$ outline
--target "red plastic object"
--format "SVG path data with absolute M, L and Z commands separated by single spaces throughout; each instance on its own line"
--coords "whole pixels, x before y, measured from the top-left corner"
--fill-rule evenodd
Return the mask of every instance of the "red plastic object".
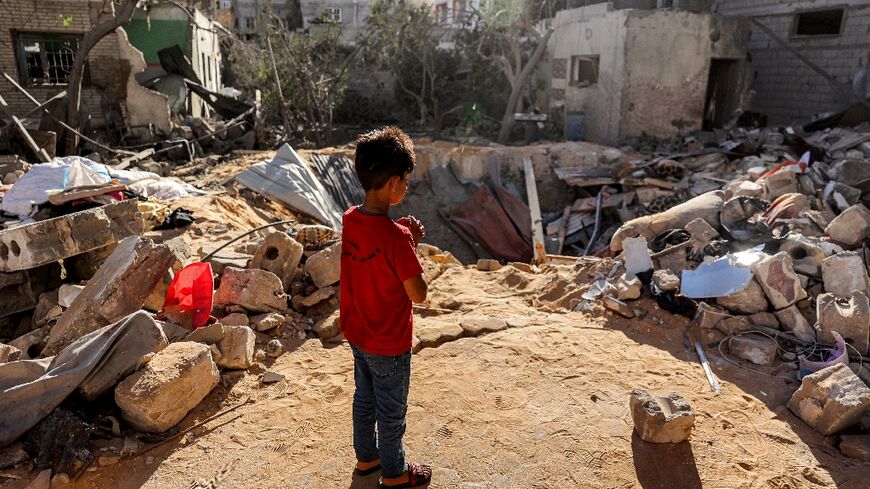
M 203 327 L 207 324 L 212 309 L 214 284 L 211 263 L 196 262 L 187 266 L 177 273 L 170 285 L 163 306 L 163 312 L 167 317 L 171 317 L 185 326 L 194 329 Z

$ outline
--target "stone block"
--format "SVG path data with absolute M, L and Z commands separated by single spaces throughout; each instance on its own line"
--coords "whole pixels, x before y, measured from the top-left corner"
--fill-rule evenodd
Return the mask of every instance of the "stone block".
M 334 296 L 338 291 L 338 287 L 332 286 L 321 288 L 309 295 L 304 297 L 294 297 L 294 305 L 297 310 L 304 308 L 312 307 Z
M 671 393 L 663 397 L 653 396 L 643 389 L 636 389 L 631 393 L 630 407 L 635 429 L 642 440 L 652 443 L 679 443 L 688 439 L 694 425 L 695 414 L 687 400 L 677 393 Z
M 320 339 L 325 340 L 337 336 L 340 332 L 339 314 L 338 311 L 316 322 L 312 330 Z
M 34 324 L 43 324 L 50 320 L 60 316 L 64 310 L 59 304 L 59 290 L 57 289 L 52 291 L 40 294 L 37 304 L 33 311 L 32 320 Z
M 114 251 L 70 307 L 66 310 L 52 329 L 43 352 L 44 356 L 54 355 L 80 337 L 95 330 L 112 323 L 142 308 L 147 297 L 169 268 L 174 258 L 169 248 L 164 245 L 158 245 L 137 236 L 132 236 L 120 242 Z
M 862 204 L 857 204 L 848 208 L 835 218 L 830 223 L 825 229 L 825 233 L 837 242 L 852 246 L 859 243 L 870 234 L 870 211 Z
M 733 337 L 729 340 L 729 348 L 731 353 L 740 358 L 758 365 L 769 366 L 775 362 L 778 349 L 777 344 L 775 341 L 763 336 L 749 335 L 741 335 Z
M 263 332 L 273 330 L 285 323 L 285 317 L 279 314 L 273 313 L 268 313 L 260 315 L 251 318 L 251 326 L 255 331 Z
M 665 292 L 678 292 L 680 287 L 680 278 L 670 270 L 656 270 L 653 274 L 652 279 L 653 283 L 661 290 Z
M 210 345 L 218 343 L 224 337 L 224 326 L 220 323 L 214 323 L 203 327 L 195 329 L 184 338 L 184 341 L 201 343 Z
M 821 342 L 834 345 L 835 341 L 832 332 L 836 331 L 849 343 L 862 354 L 867 354 L 870 347 L 870 300 L 863 291 L 855 291 L 845 296 L 839 296 L 827 293 L 819 295 L 817 299 L 817 315 Z
M 779 251 L 788 253 L 793 262 L 793 266 L 796 272 L 816 277 L 820 276 L 821 266 L 826 256 L 824 250 L 819 246 L 814 241 L 799 234 L 793 235 L 790 234 L 781 242 Z
M 480 271 L 490 272 L 497 271 L 503 267 L 501 263 L 496 260 L 492 259 L 479 259 L 477 263 L 477 269 Z
M 842 454 L 848 457 L 868 462 L 870 462 L 870 435 L 842 435 L 839 448 Z
M 242 313 L 231 313 L 220 319 L 220 323 L 226 326 L 248 326 L 250 323 L 250 319 L 246 314 Z
M 716 329 L 727 335 L 734 335 L 738 333 L 749 331 L 753 329 L 753 325 L 749 322 L 747 318 L 742 316 L 729 316 L 719 321 L 716 325 Z
M 776 317 L 778 318 L 783 330 L 790 332 L 803 341 L 814 343 L 817 337 L 817 331 L 807 320 L 796 305 L 775 312 Z
M 341 243 L 340 241 L 317 253 L 307 259 L 303 270 L 310 276 L 315 285 L 319 288 L 327 287 L 336 283 L 340 280 L 340 269 Z
M 459 323 L 465 335 L 471 337 L 478 336 L 487 333 L 497 332 L 508 328 L 507 324 L 504 320 L 496 318 L 488 318 L 483 317 L 479 318 L 472 318 L 464 319 Z
M 218 343 L 218 347 L 222 356 L 218 365 L 221 367 L 231 369 L 247 369 L 252 365 L 253 361 L 256 335 L 249 327 L 243 326 L 224 326 L 224 337 Z
M 5 344 L 0 343 L 0 364 L 15 361 L 20 359 L 22 355 L 22 351 L 13 346 Z
M 780 323 L 775 314 L 767 312 L 761 312 L 750 315 L 747 319 L 750 323 L 757 326 L 761 326 L 773 329 L 779 329 Z
M 822 263 L 822 275 L 825 291 L 841 296 L 848 296 L 852 291 L 859 290 L 864 291 L 870 283 L 866 266 L 861 256 L 855 252 L 841 252 L 826 258 Z
M 621 301 L 630 300 L 634 300 L 640 298 L 642 290 L 642 284 L 639 278 L 635 276 L 629 278 L 624 274 L 618 281 L 616 286 L 617 288 L 617 299 Z
M 304 250 L 302 245 L 284 232 L 274 232 L 267 235 L 255 252 L 248 267 L 270 271 L 279 277 L 284 287 L 285 292 L 289 290 Z
M 181 342 L 170 345 L 155 355 L 147 365 L 122 381 L 115 389 L 115 401 L 121 410 L 123 418 L 137 430 L 149 432 L 163 432 L 173 427 L 185 417 L 191 409 L 198 405 L 219 382 L 220 374 L 213 360 L 208 346 L 192 342 Z
M 30 269 L 107 246 L 129 236 L 137 235 L 143 233 L 143 221 L 138 209 L 137 200 L 131 200 L 78 212 L 59 217 L 22 226 L 0 233 L 0 272 L 10 272 Z
M 716 302 L 721 306 L 732 311 L 743 314 L 753 314 L 762 312 L 767 310 L 769 306 L 765 293 L 760 284 L 753 278 L 743 290 L 729 296 L 716 298 Z
M 718 307 L 712 306 L 704 302 L 699 302 L 697 311 L 695 316 L 693 319 L 693 323 L 698 325 L 702 329 L 711 329 L 716 328 L 719 322 L 727 318 L 731 317 L 728 313 Z
M 803 377 L 801 385 L 791 398 L 788 404 L 789 409 L 815 430 L 826 436 L 831 435 L 858 423 L 870 407 L 870 390 L 858 376 L 845 364 L 837 364 Z
M 216 306 L 238 305 L 251 312 L 261 313 L 270 312 L 287 312 L 287 297 L 284 293 L 283 285 L 278 277 L 272 273 L 264 270 L 254 269 L 243 269 L 228 267 L 222 276 L 220 285 L 214 296 L 214 302 Z
M 240 268 L 246 268 L 251 260 L 252 255 L 223 250 L 217 255 L 210 257 L 208 261 L 212 267 L 213 273 L 219 276 L 223 274 L 229 267 Z
M 777 309 L 782 309 L 792 305 L 807 296 L 799 278 L 793 268 L 791 259 L 787 253 L 780 252 L 763 259 L 755 265 L 755 279 L 759 282 L 773 307 Z
M 58 291 L 58 299 L 57 304 L 64 308 L 69 308 L 75 300 L 84 289 L 85 286 L 69 284 L 62 284 Z

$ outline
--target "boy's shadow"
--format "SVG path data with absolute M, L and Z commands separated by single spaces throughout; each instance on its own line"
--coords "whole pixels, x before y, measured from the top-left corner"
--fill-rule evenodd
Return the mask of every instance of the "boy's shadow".
M 379 487 L 380 472 L 378 472 L 364 476 L 360 476 L 354 471 L 352 475 L 352 480 L 349 489 L 378 489 Z

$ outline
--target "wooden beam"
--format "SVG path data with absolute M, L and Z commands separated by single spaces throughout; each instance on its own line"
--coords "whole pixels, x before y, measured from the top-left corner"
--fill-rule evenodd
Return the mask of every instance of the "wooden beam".
M 546 261 L 546 253 L 544 245 L 544 237 L 543 226 L 538 196 L 531 157 L 524 157 L 523 164 L 532 225 L 533 263 L 542 263 Z
M 52 161 L 48 154 L 43 148 L 39 147 L 27 130 L 20 119 L 14 115 L 9 111 L 7 102 L 0 95 L 0 111 L 7 115 L 11 120 L 18 131 L 30 149 L 42 163 Z
M 62 91 L 31 110 L 24 114 L 23 118 L 27 118 L 34 114 L 43 110 L 47 110 L 47 107 L 53 103 L 62 99 L 67 95 L 67 91 Z

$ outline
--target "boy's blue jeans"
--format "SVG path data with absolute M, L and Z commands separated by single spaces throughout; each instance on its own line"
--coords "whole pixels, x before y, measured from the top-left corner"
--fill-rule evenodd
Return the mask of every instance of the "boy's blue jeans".
M 383 478 L 395 478 L 401 476 L 406 470 L 404 449 L 402 441 L 406 428 L 406 417 L 410 375 L 411 352 L 396 356 L 385 356 L 368 354 L 351 344 L 354 356 L 354 374 L 356 387 L 353 400 L 353 430 L 354 444 L 357 460 L 364 462 L 370 462 L 380 458 Z M 377 422 L 377 436 L 374 430 Z

